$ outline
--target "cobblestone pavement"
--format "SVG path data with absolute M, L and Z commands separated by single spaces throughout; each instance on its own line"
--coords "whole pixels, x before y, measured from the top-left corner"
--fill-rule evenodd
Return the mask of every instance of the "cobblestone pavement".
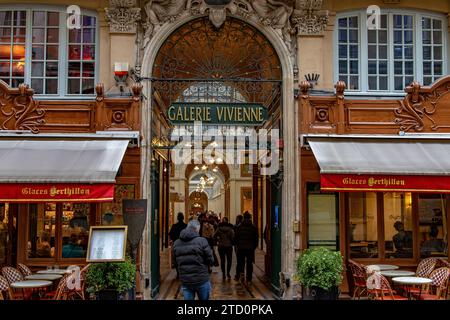
M 222 273 L 219 267 L 214 267 L 211 274 L 212 292 L 210 299 L 215 300 L 264 300 L 277 299 L 264 282 L 264 273 L 262 267 L 264 260 L 263 251 L 257 251 L 256 263 L 254 266 L 254 272 L 252 284 L 248 285 L 239 281 L 234 280 L 234 275 L 236 264 L 234 255 L 231 274 L 233 279 L 222 280 Z M 157 299 L 162 300 L 182 300 L 183 298 L 180 288 L 180 282 L 176 278 L 176 272 L 172 269 L 168 269 L 169 264 L 166 254 L 161 260 L 161 279 L 163 279 L 160 288 L 160 293 Z

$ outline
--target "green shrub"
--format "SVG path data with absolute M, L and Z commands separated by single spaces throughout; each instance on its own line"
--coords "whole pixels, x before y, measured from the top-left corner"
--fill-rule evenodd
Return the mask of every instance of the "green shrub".
M 119 293 L 123 293 L 132 288 L 135 282 L 136 270 L 136 266 L 128 259 L 124 262 L 118 262 L 92 263 L 89 268 L 86 277 L 87 292 L 94 294 L 98 293 L 100 291 L 107 289 L 117 290 Z
M 325 248 L 306 249 L 297 259 L 297 264 L 296 277 L 301 285 L 308 287 L 319 287 L 323 289 L 328 290 L 333 287 L 340 285 L 342 281 L 343 263 L 343 259 L 340 252 L 331 251 Z

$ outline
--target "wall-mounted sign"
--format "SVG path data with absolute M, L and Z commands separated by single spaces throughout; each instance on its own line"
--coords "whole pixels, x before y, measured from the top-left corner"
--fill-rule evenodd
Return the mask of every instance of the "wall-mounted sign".
M 127 226 L 92 226 L 90 230 L 88 246 L 88 251 L 86 261 L 89 262 L 120 262 L 125 261 L 126 244 L 127 236 Z
M 262 104 L 244 103 L 187 103 L 175 102 L 168 108 L 167 113 L 168 118 L 172 124 L 187 124 L 192 123 L 195 121 L 200 121 L 205 125 L 214 124 L 237 125 L 258 125 L 267 120 L 268 116 L 267 109 Z
M 125 199 L 122 206 L 123 210 L 123 216 L 124 222 L 128 227 L 128 238 L 132 247 L 137 247 L 142 235 L 143 230 L 145 226 L 147 213 L 147 199 Z

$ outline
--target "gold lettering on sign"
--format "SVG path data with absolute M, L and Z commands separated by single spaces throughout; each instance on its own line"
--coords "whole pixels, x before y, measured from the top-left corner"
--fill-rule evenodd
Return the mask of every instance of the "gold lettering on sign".
M 211 121 L 211 108 L 209 107 L 207 108 L 206 109 L 206 115 L 205 120 L 209 122 Z
M 174 121 L 176 119 L 175 112 L 175 107 L 171 106 L 168 110 L 168 116 L 169 120 Z

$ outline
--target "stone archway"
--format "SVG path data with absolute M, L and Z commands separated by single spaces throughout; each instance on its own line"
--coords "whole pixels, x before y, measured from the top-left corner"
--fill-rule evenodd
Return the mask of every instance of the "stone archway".
M 282 203 L 283 213 L 285 221 L 282 237 L 281 251 L 283 252 L 281 264 L 282 271 L 289 273 L 293 272 L 295 256 L 295 247 L 299 246 L 300 237 L 294 235 L 291 221 L 299 220 L 300 197 L 298 181 L 298 163 L 295 150 L 298 150 L 298 141 L 296 137 L 297 127 L 296 104 L 293 93 L 294 89 L 294 76 L 291 53 L 278 33 L 272 28 L 253 21 L 245 21 L 262 33 L 272 45 L 279 58 L 281 69 L 282 92 L 281 111 L 282 128 L 284 143 L 283 155 L 284 163 L 282 188 L 283 186 Z M 174 23 L 163 25 L 154 35 L 150 41 L 145 52 L 142 66 L 143 76 L 152 77 L 155 63 L 159 50 L 164 44 L 167 38 L 181 26 L 199 17 L 200 16 L 184 16 Z M 151 131 L 152 115 L 152 99 L 147 99 L 143 106 L 142 115 L 142 131 L 144 135 L 144 144 L 142 150 L 142 190 L 143 194 L 151 200 L 150 179 L 144 169 L 149 167 L 151 156 L 151 149 L 149 137 L 146 133 Z M 144 246 L 150 247 L 148 234 L 150 231 L 149 226 L 150 220 L 149 218 L 144 239 Z M 151 84 L 147 83 L 144 87 L 144 96 L 151 97 Z M 143 252 L 143 258 L 144 264 L 149 257 L 147 252 Z M 143 270 L 149 270 L 149 265 L 144 265 Z M 243 17 L 234 16 L 235 20 Z

